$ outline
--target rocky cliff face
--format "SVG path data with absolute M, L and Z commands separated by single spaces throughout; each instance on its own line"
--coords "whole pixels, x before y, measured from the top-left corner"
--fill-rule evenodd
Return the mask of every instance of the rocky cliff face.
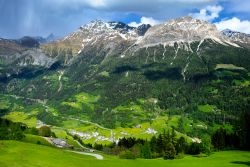
M 34 39 L 30 37 L 24 37 L 24 38 L 17 40 L 12 40 L 0 39 L 0 80 L 5 82 L 14 77 L 18 77 L 19 75 L 24 73 L 29 68 L 28 72 L 34 71 L 32 72 L 36 73 L 37 69 L 43 68 L 42 69 L 50 68 L 57 60 L 47 56 L 39 47 L 39 43 Z

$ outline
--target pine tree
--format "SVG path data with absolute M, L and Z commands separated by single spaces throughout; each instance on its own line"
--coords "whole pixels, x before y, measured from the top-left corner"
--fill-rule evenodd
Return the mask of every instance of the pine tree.
M 152 157 L 151 150 L 149 142 L 144 142 L 146 143 L 142 146 L 141 151 L 141 157 L 147 159 L 151 159 Z
M 250 150 L 250 122 L 249 124 L 250 120 L 250 112 L 248 111 L 247 111 L 243 113 L 240 120 L 240 126 L 242 130 L 241 129 L 241 134 L 243 134 L 239 137 L 241 137 L 240 141 L 241 143 L 241 147 L 247 150 Z
M 170 138 L 171 136 L 171 143 L 174 145 L 175 149 L 177 145 L 177 140 L 176 136 L 177 136 L 175 131 L 174 128 L 172 128 L 172 132 Z
M 167 145 L 165 153 L 163 158 L 166 159 L 174 159 L 176 155 L 176 151 L 174 145 L 172 143 L 168 143 L 168 145 Z
M 151 139 L 150 143 L 151 151 L 153 152 L 157 152 L 157 139 L 154 135 Z
M 156 152 L 161 154 L 164 150 L 163 143 L 163 135 L 161 134 L 160 133 L 157 139 L 157 145 L 156 149 L 157 147 Z
M 164 153 L 167 149 L 168 144 L 171 143 L 171 136 L 169 131 L 167 131 L 167 134 L 164 130 L 163 137 L 163 144 L 162 142 L 163 148 Z
M 219 150 L 221 150 L 225 148 L 225 141 L 226 131 L 222 128 L 221 128 L 215 132 L 212 136 L 212 143 L 215 148 Z
M 182 153 L 186 150 L 187 144 L 187 143 L 184 137 L 180 137 L 177 141 L 176 149 L 177 153 Z

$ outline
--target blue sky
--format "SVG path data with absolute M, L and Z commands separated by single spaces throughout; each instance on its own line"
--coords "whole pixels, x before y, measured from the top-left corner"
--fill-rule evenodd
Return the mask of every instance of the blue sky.
M 215 23 L 219 29 L 227 28 L 247 33 L 250 33 L 250 0 L 0 0 L 0 37 L 5 38 L 19 38 L 26 35 L 35 36 L 46 36 L 52 33 L 59 36 L 63 36 L 75 30 L 80 26 L 89 22 L 95 19 L 101 19 L 107 21 L 122 21 L 131 25 L 138 26 L 139 24 L 146 23 L 157 24 L 173 18 L 190 15 L 194 17 Z

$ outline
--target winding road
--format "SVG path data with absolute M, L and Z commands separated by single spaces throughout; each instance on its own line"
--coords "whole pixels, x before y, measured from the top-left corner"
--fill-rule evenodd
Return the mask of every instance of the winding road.
M 98 154 L 90 153 L 85 152 L 73 151 L 68 150 L 66 151 L 71 152 L 79 154 L 92 156 L 99 160 L 103 160 L 104 159 L 102 155 Z

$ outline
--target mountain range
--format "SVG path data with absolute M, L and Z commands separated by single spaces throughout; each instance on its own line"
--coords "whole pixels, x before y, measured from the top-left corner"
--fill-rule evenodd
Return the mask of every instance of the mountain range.
M 61 123 L 67 118 L 75 118 L 96 123 L 106 128 L 131 128 L 146 122 L 151 122 L 161 116 L 177 116 L 178 123 L 166 126 L 174 126 L 180 132 L 194 137 L 202 133 L 210 133 L 205 127 L 212 127 L 218 124 L 232 123 L 241 112 L 249 109 L 250 95 L 250 35 L 227 30 L 221 32 L 217 30 L 216 26 L 208 22 L 187 17 L 183 17 L 153 26 L 149 25 L 142 25 L 138 27 L 133 27 L 121 22 L 104 22 L 98 19 L 82 26 L 76 31 L 61 39 L 50 38 L 46 40 L 41 40 L 37 38 L 27 37 L 17 40 L 0 39 L 0 91 L 6 96 L 3 100 L 8 101 L 9 111 L 18 110 L 30 113 L 37 107 L 36 118 L 44 123 L 56 126 L 65 126 Z M 27 99 L 18 103 L 21 107 L 17 107 L 11 99 L 13 95 L 18 99 Z M 150 133 L 154 133 L 156 129 L 149 129 Z M 191 128 L 193 124 L 202 125 Z

